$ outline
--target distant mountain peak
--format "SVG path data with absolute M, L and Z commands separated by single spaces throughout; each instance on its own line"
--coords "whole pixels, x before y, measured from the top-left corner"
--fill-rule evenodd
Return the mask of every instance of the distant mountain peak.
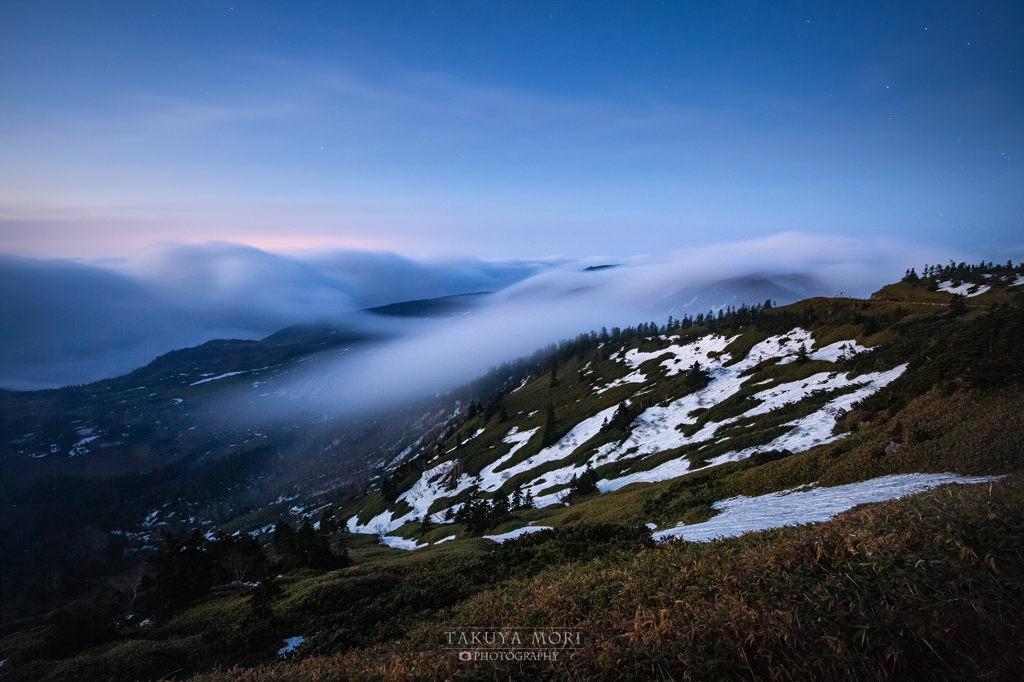
M 441 297 L 400 302 L 366 309 L 365 311 L 373 314 L 394 317 L 408 317 L 421 318 L 442 317 L 464 311 L 472 306 L 482 296 L 492 293 L 488 291 L 482 291 Z

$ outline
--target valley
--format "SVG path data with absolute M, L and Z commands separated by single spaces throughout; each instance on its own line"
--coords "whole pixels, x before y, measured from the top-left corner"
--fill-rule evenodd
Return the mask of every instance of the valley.
M 199 680 L 400 679 L 657 679 L 833 679 L 1005 679 L 1023 663 L 1015 645 L 1024 623 L 1023 572 L 1024 295 L 1019 267 L 983 265 L 907 277 L 865 299 L 812 297 L 783 307 L 760 302 L 581 334 L 500 366 L 461 388 L 372 412 L 327 414 L 294 408 L 317 391 L 291 392 L 290 371 L 314 369 L 328 357 L 370 347 L 379 340 L 338 329 L 301 330 L 255 342 L 216 342 L 166 355 L 126 377 L 52 391 L 0 394 L 5 471 L 3 601 L 0 652 L 2 678 L 63 680 L 191 678 Z M 463 661 L 441 646 L 444 632 L 457 628 L 551 628 L 580 633 L 581 646 L 551 661 Z M 265 400 L 260 416 L 282 409 L 284 420 L 226 419 L 222 412 L 227 391 Z

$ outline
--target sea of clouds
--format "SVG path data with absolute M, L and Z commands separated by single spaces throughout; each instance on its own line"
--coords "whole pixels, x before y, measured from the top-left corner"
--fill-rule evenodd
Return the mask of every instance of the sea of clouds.
M 0 388 L 26 390 L 82 383 L 131 371 L 165 352 L 219 338 L 260 339 L 292 324 L 328 320 L 357 326 L 374 324 L 359 310 L 395 302 L 486 291 L 472 311 L 450 319 L 409 321 L 396 339 L 375 349 L 373 361 L 348 360 L 335 371 L 355 384 L 364 383 L 383 395 L 400 389 L 426 391 L 473 378 L 492 365 L 584 331 L 695 314 L 728 305 L 762 303 L 766 298 L 783 304 L 811 296 L 866 296 L 883 284 L 899 278 L 907 267 L 943 260 L 929 248 L 914 244 L 787 233 L 748 241 L 714 245 L 652 256 L 493 261 L 468 258 L 413 259 L 396 253 L 347 249 L 277 254 L 238 244 L 156 245 L 130 258 L 89 260 L 39 259 L 0 255 Z M 401 369 L 401 380 L 392 382 L 379 375 L 384 362 Z M 602 264 L 616 267 L 587 270 Z

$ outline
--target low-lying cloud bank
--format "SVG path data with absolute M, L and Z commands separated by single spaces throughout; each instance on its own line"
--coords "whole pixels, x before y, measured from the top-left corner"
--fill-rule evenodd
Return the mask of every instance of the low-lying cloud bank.
M 476 376 L 492 365 L 578 332 L 706 311 L 712 307 L 777 300 L 784 303 L 815 295 L 866 295 L 910 266 L 949 258 L 920 245 L 785 233 L 751 241 L 714 245 L 660 256 L 561 262 L 551 260 L 494 262 L 471 259 L 417 261 L 393 253 L 350 250 L 323 251 L 284 256 L 237 244 L 158 245 L 133 258 L 91 261 L 39 260 L 0 255 L 0 388 L 33 389 L 81 383 L 129 372 L 167 351 L 196 345 L 215 338 L 261 338 L 292 324 L 327 319 L 358 324 L 358 309 L 401 301 L 491 290 L 472 314 L 448 320 L 416 322 L 410 337 L 378 347 L 364 363 L 355 358 L 333 370 L 355 386 L 366 385 L 366 395 L 435 391 Z M 382 358 L 399 370 L 381 377 Z M 585 270 L 603 264 L 617 267 Z
M 716 245 L 663 256 L 568 263 L 550 268 L 480 300 L 476 308 L 453 318 L 422 321 L 409 335 L 334 359 L 325 359 L 272 388 L 275 394 L 291 400 L 272 399 L 266 414 L 286 415 L 289 402 L 297 410 L 315 409 L 350 411 L 368 410 L 454 388 L 484 373 L 489 367 L 587 330 L 649 322 L 664 323 L 668 316 L 694 315 L 727 305 L 762 303 L 767 299 L 783 304 L 813 296 L 866 296 L 884 284 L 897 279 L 907 267 L 938 257 L 927 249 L 908 244 L 889 244 L 795 234 L 782 234 L 754 241 Z M 242 412 L 258 411 L 260 400 L 236 395 Z M 610 268 L 586 269 L 598 265 L 616 265 Z
M 398 301 L 480 291 L 497 291 L 551 266 L 549 262 L 488 262 L 469 258 L 420 262 L 393 253 L 349 250 L 317 251 L 288 257 L 237 244 L 212 243 L 200 245 L 158 245 L 132 258 L 90 261 L 42 260 L 0 255 L 0 388 L 27 390 L 81 383 L 123 374 L 143 365 L 162 353 L 219 338 L 259 339 L 292 324 L 328 319 L 345 322 L 359 309 Z

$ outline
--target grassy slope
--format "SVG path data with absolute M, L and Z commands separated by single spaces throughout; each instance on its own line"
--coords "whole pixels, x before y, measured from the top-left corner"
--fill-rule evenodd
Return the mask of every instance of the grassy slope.
M 776 334 L 799 325 L 814 329 L 815 349 L 849 338 L 869 347 L 880 346 L 891 350 L 838 366 L 820 361 L 779 365 L 769 363 L 755 371 L 739 393 L 701 413 L 695 425 L 686 427 L 685 433 L 695 432 L 708 422 L 733 417 L 753 407 L 748 397 L 779 384 L 796 381 L 820 372 L 851 371 L 855 374 L 889 369 L 902 362 L 927 357 L 929 346 L 937 349 L 934 337 L 947 337 L 966 322 L 985 314 L 976 308 L 966 318 L 946 319 L 946 306 L 915 307 L 888 301 L 864 301 L 818 298 L 801 302 L 776 311 Z M 457 460 L 465 473 L 474 474 L 512 448 L 501 440 L 513 427 L 521 432 L 536 428 L 538 432 L 501 469 L 526 461 L 542 450 L 541 436 L 547 404 L 555 405 L 559 436 L 583 420 L 628 398 L 640 405 L 665 404 L 686 392 L 682 386 L 683 372 L 667 379 L 660 357 L 647 361 L 638 370 L 647 376 L 643 383 L 630 383 L 598 394 L 593 390 L 631 372 L 623 362 L 598 359 L 596 353 L 591 357 L 571 360 L 558 370 L 559 385 L 553 387 L 547 374 L 505 398 L 508 420 L 501 424 L 496 416 L 487 421 L 481 416 L 467 421 L 443 448 L 443 454 L 429 466 L 448 460 Z M 724 452 L 765 444 L 787 430 L 781 425 L 817 410 L 823 402 L 839 394 L 832 392 L 720 428 L 715 439 L 731 436 L 720 444 L 698 443 L 635 460 L 628 457 L 596 468 L 600 477 L 614 478 L 630 472 L 648 470 L 666 461 L 686 456 L 695 467 Z M 570 464 L 582 465 L 598 447 L 612 438 L 601 433 L 566 459 L 552 462 L 510 478 L 502 488 L 507 493 L 544 472 Z M 728 350 L 737 360 L 769 334 L 756 327 L 741 328 Z M 358 510 L 360 523 L 380 512 L 379 501 L 371 496 L 362 509 L 346 509 L 347 514 Z M 669 346 L 673 341 L 639 340 L 625 346 L 649 352 Z M 852 414 L 840 430 L 846 432 L 861 422 L 876 418 L 874 414 Z M 914 368 L 933 384 L 943 377 L 932 368 Z M 435 503 L 432 513 L 469 497 L 466 491 L 458 497 Z M 402 481 L 401 490 L 411 487 L 420 475 L 416 470 Z M 960 365 L 943 370 L 952 377 L 964 370 Z M 912 423 L 907 435 L 925 432 Z M 691 330 L 679 344 L 697 335 Z M 484 433 L 462 444 L 482 428 Z M 881 437 L 880 451 L 889 441 Z M 936 409 L 934 400 L 924 410 Z M 988 293 L 1006 295 L 1005 289 Z M 948 302 L 950 295 L 938 292 Z
M 733 678 L 826 679 L 1008 679 L 1023 664 L 1015 643 L 1021 641 L 1024 485 L 1017 474 L 993 486 L 952 487 L 901 501 L 855 509 L 826 524 L 767 532 L 705 545 L 687 543 L 573 559 L 539 549 L 531 568 L 496 569 L 488 562 L 490 542 L 473 538 L 411 553 L 371 545 L 365 535 L 350 540 L 355 567 L 331 574 L 289 574 L 271 622 L 258 620 L 244 602 L 245 589 L 231 586 L 165 624 L 139 630 L 62 662 L 38 658 L 46 628 L 17 632 L 0 640 L 0 655 L 15 664 L 10 679 L 143 679 L 268 661 L 285 636 L 313 635 L 303 650 L 308 659 L 245 672 L 204 673 L 203 680 L 394 679 L 522 679 L 554 675 L 569 679 Z M 854 432 L 843 440 L 762 465 L 748 460 L 695 472 L 675 481 L 634 485 L 566 507 L 518 512 L 518 519 L 568 530 L 589 523 L 698 521 L 711 502 L 738 494 L 757 495 L 816 481 L 836 485 L 893 473 L 952 471 L 965 474 L 1018 473 L 1024 466 L 1024 393 L 1017 387 L 970 389 L 954 335 L 987 314 L 979 309 L 947 322 L 942 308 L 918 312 L 894 303 L 818 299 L 779 311 L 787 325 L 813 317 L 817 347 L 851 337 L 866 345 L 893 341 L 848 369 L 860 373 L 911 360 L 909 376 L 847 415 L 838 428 Z M 563 365 L 554 389 L 546 376 L 506 398 L 507 423 L 487 425 L 484 433 L 444 457 L 460 459 L 467 471 L 477 470 L 509 448 L 500 439 L 513 425 L 523 430 L 543 425 L 543 405 L 555 401 L 564 429 L 644 387 L 634 384 L 594 397 L 577 373 L 589 362 L 605 383 L 626 373 L 622 365 L 590 360 Z M 463 666 L 438 650 L 439 633 L 446 625 L 564 625 L 582 629 L 589 644 L 566 665 L 542 669 Z M 448 451 L 486 425 L 479 419 L 468 422 L 444 447 Z M 538 434 L 515 458 L 520 461 L 540 450 Z M 899 453 L 884 456 L 883 449 L 893 437 L 907 444 Z M 462 529 L 442 525 L 427 537 L 436 540 Z M 767 374 L 801 370 L 787 366 L 760 370 Z M 759 341 L 764 331 L 746 330 Z
M 1017 475 L 990 486 L 946 486 L 908 499 L 859 507 L 823 524 L 775 530 L 706 544 L 675 543 L 629 555 L 559 567 L 532 578 L 514 580 L 479 594 L 392 641 L 330 657 L 313 656 L 301 662 L 248 671 L 236 670 L 200 675 L 202 682 L 379 679 L 558 679 L 577 680 L 724 679 L 838 680 L 843 679 L 945 680 L 1014 679 L 1024 663 L 1018 636 L 1024 623 L 1024 558 L 1019 540 L 1024 529 L 1024 481 Z M 444 631 L 471 623 L 479 627 L 550 626 L 583 632 L 584 647 L 562 663 L 462 663 L 442 649 Z

